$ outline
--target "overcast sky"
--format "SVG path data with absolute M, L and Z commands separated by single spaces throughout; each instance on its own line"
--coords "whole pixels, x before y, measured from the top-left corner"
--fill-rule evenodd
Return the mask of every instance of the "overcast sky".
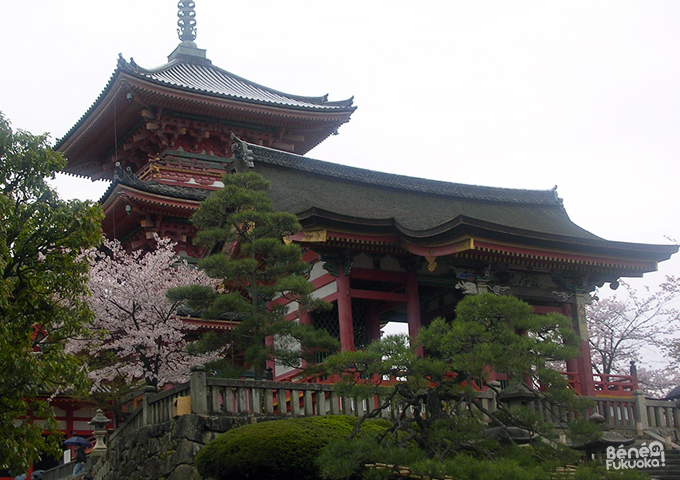
M 680 1 L 486 1 L 408 2 L 404 1 L 196 0 L 198 43 L 215 65 L 251 80 L 288 93 L 303 95 L 329 94 L 331 101 L 354 96 L 358 110 L 340 132 L 307 155 L 313 158 L 389 172 L 463 183 L 549 190 L 555 185 L 573 221 L 605 239 L 649 243 L 668 243 L 664 236 L 680 239 L 678 182 L 680 143 Z M 178 43 L 176 0 L 69 1 L 27 0 L 3 5 L 3 65 L 0 71 L 0 108 L 15 126 L 35 133 L 50 132 L 55 139 L 64 135 L 95 101 L 115 69 L 118 53 L 146 68 L 162 65 Z M 82 185 L 60 180 L 58 187 L 63 197 L 98 198 L 105 186 L 85 181 Z M 661 274 L 680 273 L 680 259 L 676 258 L 661 265 Z M 659 275 L 644 278 L 646 283 L 655 282 Z

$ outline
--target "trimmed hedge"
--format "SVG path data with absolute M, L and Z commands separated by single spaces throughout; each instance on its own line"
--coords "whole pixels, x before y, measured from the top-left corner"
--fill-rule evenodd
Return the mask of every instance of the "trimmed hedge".
M 224 433 L 208 444 L 197 455 L 195 464 L 200 474 L 206 479 L 223 480 L 244 480 L 248 479 L 267 480 L 318 480 L 319 471 L 316 462 L 320 450 L 332 440 L 344 438 L 350 434 L 356 425 L 358 418 L 343 416 L 320 416 L 269 421 L 240 427 Z M 388 422 L 380 420 L 366 421 L 362 427 L 362 433 L 379 432 L 388 427 Z

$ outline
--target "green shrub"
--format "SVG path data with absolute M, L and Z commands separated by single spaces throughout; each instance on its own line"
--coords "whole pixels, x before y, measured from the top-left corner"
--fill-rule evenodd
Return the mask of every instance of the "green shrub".
M 333 441 L 323 448 L 317 461 L 320 467 L 320 478 L 327 480 L 391 480 L 402 478 L 394 473 L 394 467 L 406 467 L 411 473 L 410 478 L 442 479 L 447 476 L 460 480 L 641 480 L 647 477 L 636 471 L 606 471 L 602 465 L 592 462 L 586 464 L 582 463 L 582 454 L 561 447 L 556 449 L 548 444 L 538 443 L 530 447 L 519 447 L 511 445 L 501 445 L 486 454 L 476 454 L 472 452 L 459 452 L 441 460 L 426 457 L 423 451 L 414 443 L 397 445 L 387 440 L 377 444 L 374 437 L 367 436 L 349 441 Z M 577 466 L 574 474 L 558 474 L 558 468 L 567 465 Z M 387 468 L 375 469 L 365 468 L 367 464 L 382 464 Z
M 315 461 L 321 449 L 331 441 L 347 437 L 358 423 L 358 418 L 343 416 L 322 416 L 271 421 L 240 427 L 222 434 L 203 448 L 196 457 L 196 466 L 199 472 L 204 478 L 238 480 L 252 479 L 263 480 L 314 480 L 318 478 L 319 471 Z M 378 432 L 390 425 L 384 421 L 366 421 L 362 427 L 362 432 Z

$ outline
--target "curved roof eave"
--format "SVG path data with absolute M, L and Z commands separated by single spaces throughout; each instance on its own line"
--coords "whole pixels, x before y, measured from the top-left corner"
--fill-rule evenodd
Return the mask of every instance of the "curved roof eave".
M 179 65 L 194 69 L 196 65 L 174 61 L 156 69 L 147 70 L 128 62 L 119 56 L 118 64 L 104 89 L 90 107 L 67 133 L 56 142 L 55 149 L 59 149 L 67 138 L 69 138 L 103 101 L 110 91 L 118 78 L 124 73 L 138 79 L 159 85 L 216 98 L 237 100 L 246 104 L 269 105 L 281 108 L 303 111 L 339 112 L 351 114 L 357 107 L 352 105 L 353 97 L 346 100 L 327 102 L 327 95 L 319 97 L 309 97 L 287 94 L 255 83 L 216 67 L 210 67 L 215 71 L 220 72 L 237 80 L 244 85 L 252 85 L 256 91 L 268 92 L 272 94 L 272 99 L 239 96 L 237 93 L 215 92 L 208 90 L 163 80 L 156 78 L 144 73 L 166 71 L 171 67 Z M 272 100 L 281 97 L 281 102 Z M 291 99 L 290 103 L 285 102 L 286 98 Z
M 106 97 L 108 96 L 120 74 L 120 69 L 116 68 L 110 78 L 103 90 L 88 109 L 62 137 L 56 140 L 54 149 L 58 151 L 63 148 L 64 144 L 82 125 L 103 102 Z
M 303 108 L 281 104 L 226 95 L 211 95 L 206 92 L 194 89 L 176 87 L 170 84 L 155 83 L 143 78 L 128 76 L 121 81 L 131 89 L 157 95 L 157 97 L 174 97 L 183 102 L 196 104 L 221 110 L 238 110 L 255 114 L 261 114 L 283 118 L 293 118 L 305 121 L 316 120 L 324 122 L 345 123 L 356 108 L 352 107 L 351 111 L 339 110 Z
M 64 152 L 71 145 L 76 143 L 74 136 L 80 137 L 96 123 L 92 120 L 98 116 L 97 111 L 105 111 L 114 100 L 115 95 L 126 81 L 134 81 L 140 89 L 148 84 L 150 90 L 154 88 L 167 88 L 169 92 L 183 92 L 188 95 L 183 100 L 191 103 L 208 105 L 215 102 L 211 108 L 238 110 L 245 112 L 252 110 L 253 115 L 269 115 L 283 119 L 297 119 L 301 121 L 324 122 L 328 123 L 327 133 L 310 144 L 304 151 L 308 151 L 319 143 L 341 124 L 347 122 L 356 108 L 355 106 L 347 106 L 333 107 L 337 102 L 328 102 L 325 106 L 313 105 L 297 105 L 267 101 L 266 99 L 254 99 L 225 94 L 213 93 L 199 89 L 187 88 L 170 83 L 156 82 L 138 73 L 121 57 L 116 68 L 105 87 L 94 102 L 72 127 L 60 138 L 55 143 L 54 150 Z M 218 104 L 228 100 L 230 104 Z M 300 98 L 318 98 L 316 97 L 295 97 Z M 87 128 L 78 133 L 85 125 Z M 278 91 L 268 89 L 273 92 Z
M 336 101 L 328 101 L 328 94 L 320 96 L 305 96 L 286 93 L 251 81 L 212 64 L 189 63 L 173 60 L 166 64 L 152 69 L 148 69 L 132 64 L 128 64 L 128 72 L 135 76 L 152 82 L 204 93 L 235 98 L 275 104 L 281 103 L 274 101 L 268 102 L 264 99 L 258 99 L 244 95 L 220 93 L 217 89 L 221 86 L 225 88 L 225 83 L 232 83 L 231 89 L 238 89 L 249 90 L 253 93 L 268 94 L 274 97 L 279 97 L 283 100 L 292 100 L 307 105 L 300 105 L 284 104 L 289 107 L 306 109 L 315 107 L 326 110 L 341 110 L 353 111 L 357 108 L 352 105 L 354 97 Z M 172 79 L 172 75 L 178 75 L 171 70 L 179 68 L 193 69 L 194 78 L 198 79 L 202 76 L 211 77 L 212 83 L 208 82 L 205 86 L 212 86 L 215 90 L 198 88 L 198 86 L 182 85 L 182 79 L 178 78 Z M 159 74 L 168 74 L 166 80 Z
M 642 257 L 649 261 L 659 262 L 667 260 L 679 250 L 677 245 L 639 244 L 635 243 L 611 241 L 600 238 L 585 238 L 538 232 L 496 224 L 464 216 L 460 216 L 429 230 L 413 230 L 401 225 L 395 218 L 375 219 L 354 218 L 314 208 L 297 215 L 304 226 L 340 228 L 346 231 L 362 230 L 368 234 L 395 234 L 400 238 L 412 244 L 422 246 L 437 246 L 444 245 L 466 234 L 521 245 L 526 245 L 546 249 L 558 250 L 563 249 L 579 253 L 599 254 L 623 258 Z
M 462 215 L 429 229 L 417 230 L 411 229 L 403 225 L 395 218 L 364 218 L 345 215 L 317 208 L 313 208 L 302 212 L 295 212 L 304 226 L 334 228 L 368 234 L 393 234 L 405 241 L 414 245 L 427 246 L 440 246 L 465 235 L 499 241 L 509 244 L 521 245 L 555 251 L 566 251 L 579 254 L 600 255 L 612 258 L 644 260 L 657 263 L 665 260 L 678 251 L 678 245 L 658 245 L 611 241 L 596 237 L 588 238 L 534 231 L 512 226 L 498 224 Z M 103 205 L 111 201 L 122 186 L 152 196 L 160 203 L 175 204 L 179 201 L 199 202 L 207 197 L 211 192 L 194 188 L 168 185 L 140 180 L 130 173 L 117 168 L 115 180 L 100 201 Z

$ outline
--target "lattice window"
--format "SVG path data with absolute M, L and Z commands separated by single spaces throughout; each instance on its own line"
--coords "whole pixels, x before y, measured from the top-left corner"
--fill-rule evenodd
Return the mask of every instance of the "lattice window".
M 370 337 L 368 311 L 365 304 L 354 302 L 352 304 L 353 327 L 354 345 L 355 349 L 365 348 L 370 342 Z M 318 311 L 313 313 L 314 326 L 319 329 L 322 329 L 329 333 L 334 339 L 340 340 L 340 335 L 339 316 L 337 303 L 333 303 L 333 308 L 325 311 Z
M 313 312 L 313 322 L 315 328 L 324 330 L 335 339 L 339 340 L 340 336 L 339 317 L 337 303 L 333 303 L 331 309 L 327 310 L 321 310 Z
M 367 347 L 370 342 L 370 336 L 369 325 L 368 310 L 364 304 L 353 302 L 352 306 L 353 326 L 354 345 L 355 349 L 361 349 Z
M 312 312 L 314 326 L 315 328 L 324 330 L 334 338 L 340 340 L 339 317 L 337 303 L 333 303 L 331 310 L 323 310 Z M 315 357 L 316 363 L 322 363 L 329 356 L 329 352 L 316 352 Z

